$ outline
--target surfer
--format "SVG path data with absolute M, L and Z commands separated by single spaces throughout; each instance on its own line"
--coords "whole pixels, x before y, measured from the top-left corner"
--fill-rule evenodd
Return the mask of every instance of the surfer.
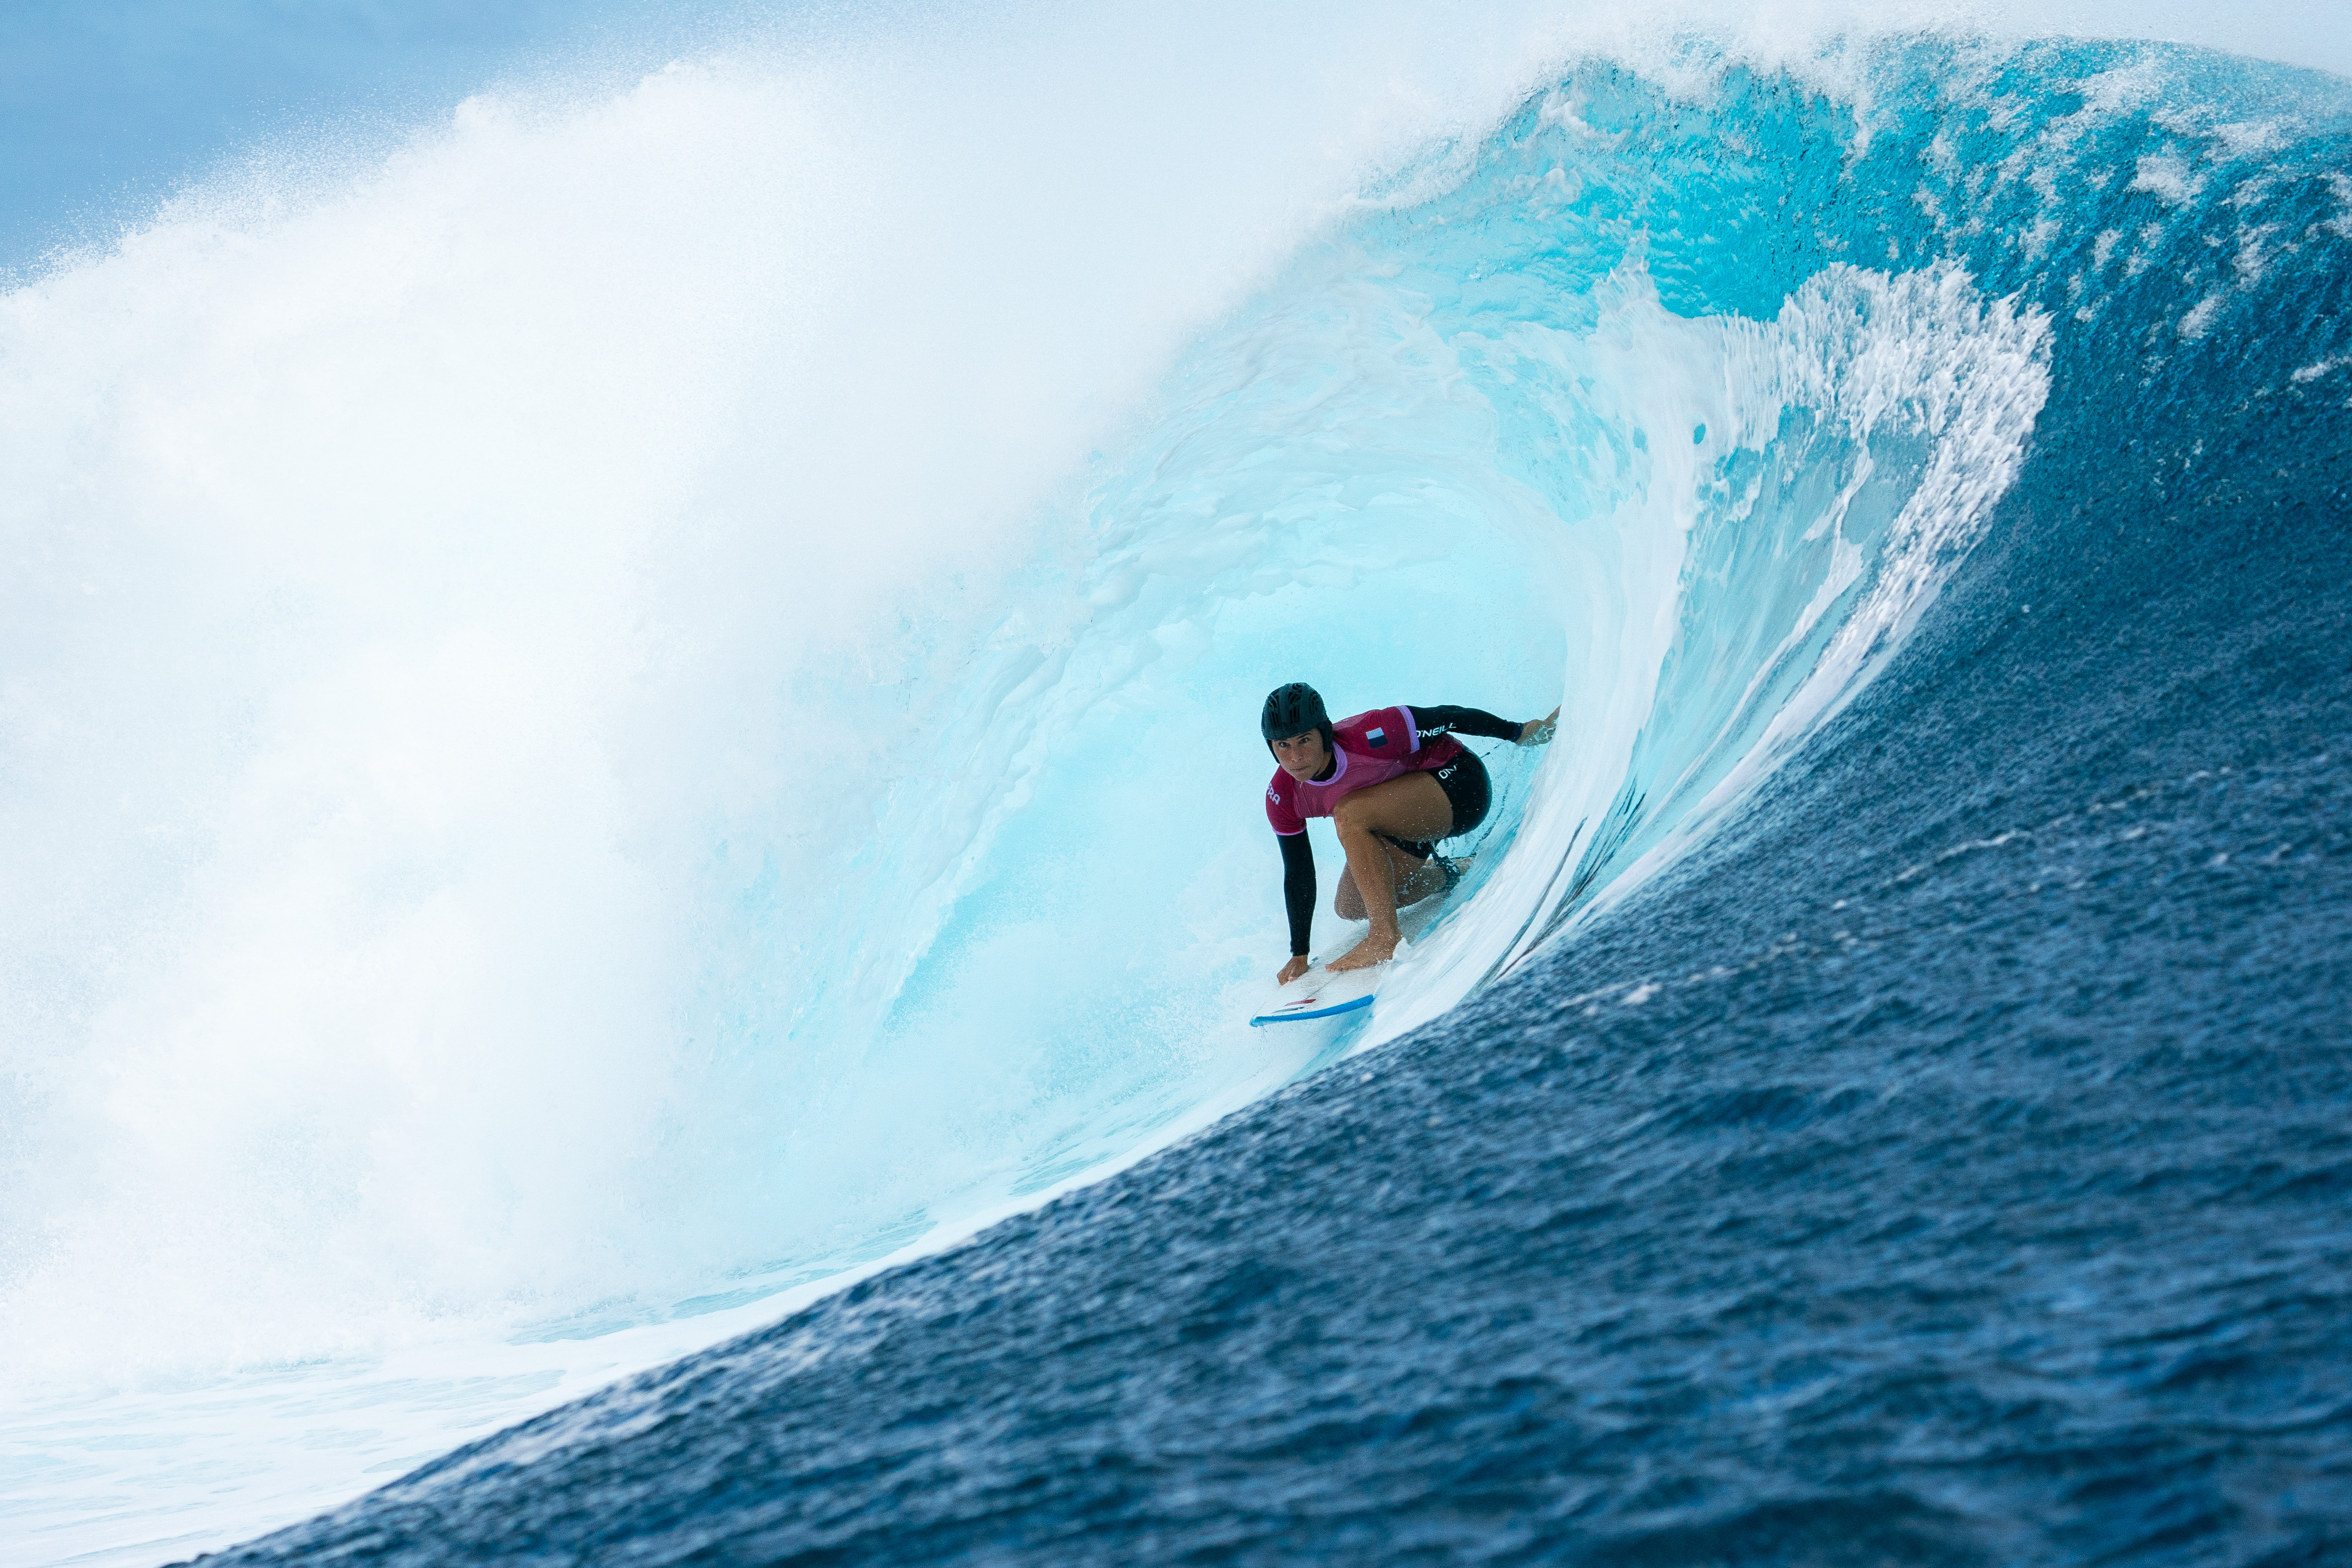
M 1291 955 L 1277 978 L 1287 984 L 1307 970 L 1316 882 L 1313 853 L 1305 831 L 1307 817 L 1332 817 L 1347 862 L 1334 899 L 1341 919 L 1370 919 L 1370 934 L 1328 967 L 1335 971 L 1365 967 L 1391 960 L 1401 939 L 1396 911 L 1455 885 L 1459 865 L 1436 855 L 1436 842 L 1474 831 L 1487 814 L 1492 791 L 1482 760 L 1453 737 L 1470 734 L 1538 747 L 1552 739 L 1559 714 L 1517 725 L 1481 710 L 1457 706 L 1389 706 L 1332 723 L 1318 692 L 1297 682 L 1272 691 L 1262 710 L 1262 734 L 1278 766 L 1266 792 L 1266 813 L 1282 849 Z

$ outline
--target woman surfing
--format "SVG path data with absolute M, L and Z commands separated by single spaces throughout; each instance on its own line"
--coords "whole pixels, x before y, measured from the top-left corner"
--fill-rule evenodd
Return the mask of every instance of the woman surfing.
M 1475 708 L 1391 706 L 1332 723 L 1318 692 L 1295 682 L 1272 691 L 1262 708 L 1262 734 L 1278 766 L 1266 792 L 1266 812 L 1283 853 L 1291 956 L 1276 977 L 1285 985 L 1306 972 L 1317 885 L 1306 818 L 1331 817 L 1347 860 L 1335 897 L 1335 912 L 1345 920 L 1370 918 L 1370 933 L 1327 967 L 1335 972 L 1360 968 L 1391 960 L 1401 939 L 1396 911 L 1453 886 L 1461 875 L 1456 863 L 1436 856 L 1437 842 L 1475 831 L 1489 810 L 1492 791 L 1483 762 L 1452 737 L 1469 734 L 1538 747 L 1552 739 L 1559 713 L 1518 725 Z

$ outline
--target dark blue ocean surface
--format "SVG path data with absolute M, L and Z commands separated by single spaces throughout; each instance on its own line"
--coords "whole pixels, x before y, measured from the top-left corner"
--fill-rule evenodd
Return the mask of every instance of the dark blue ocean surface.
M 332 1514 L 211 1561 L 259 1563 L 1570 1562 L 1605 1563 L 2352 1563 L 2352 141 L 2329 83 L 2181 55 L 2163 68 L 2269 128 L 2195 139 L 2168 101 L 2084 120 L 2074 218 L 2042 235 L 2020 137 L 2084 110 L 2082 55 L 2011 59 L 1994 89 L 1940 56 L 1888 66 L 1916 88 L 1856 149 L 1856 115 L 1780 80 L 1731 81 L 1696 145 L 1663 94 L 1596 68 L 1582 120 L 1631 160 L 1717 167 L 1639 220 L 1670 308 L 1769 312 L 1797 280 L 1876 233 L 1906 265 L 1943 253 L 2053 321 L 2052 393 L 1994 525 L 1887 670 L 1694 854 L 1429 1029 L 1317 1076 L 1118 1176 L 730 1343 L 464 1449 Z M 1496 140 L 1495 163 L 1538 133 L 1530 119 Z

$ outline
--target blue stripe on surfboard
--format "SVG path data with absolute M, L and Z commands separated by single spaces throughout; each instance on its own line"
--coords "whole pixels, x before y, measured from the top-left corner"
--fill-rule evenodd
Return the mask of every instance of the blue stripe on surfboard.
M 1329 1007 L 1312 1011 L 1297 1012 L 1280 1011 L 1255 1017 L 1249 1020 L 1251 1027 L 1290 1021 L 1303 1021 L 1325 1018 L 1370 1006 L 1374 998 L 1371 995 L 1366 995 Z

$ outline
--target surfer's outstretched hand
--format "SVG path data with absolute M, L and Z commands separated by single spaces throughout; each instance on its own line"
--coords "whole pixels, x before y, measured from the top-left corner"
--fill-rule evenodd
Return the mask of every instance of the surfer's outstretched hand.
M 1309 960 L 1305 955 L 1293 956 L 1277 974 L 1277 984 L 1286 985 L 1305 973 L 1309 967 Z
M 1541 746 L 1549 743 L 1554 738 L 1559 709 L 1556 706 L 1551 714 L 1543 719 L 1529 721 L 1522 727 L 1517 744 L 1523 747 Z

